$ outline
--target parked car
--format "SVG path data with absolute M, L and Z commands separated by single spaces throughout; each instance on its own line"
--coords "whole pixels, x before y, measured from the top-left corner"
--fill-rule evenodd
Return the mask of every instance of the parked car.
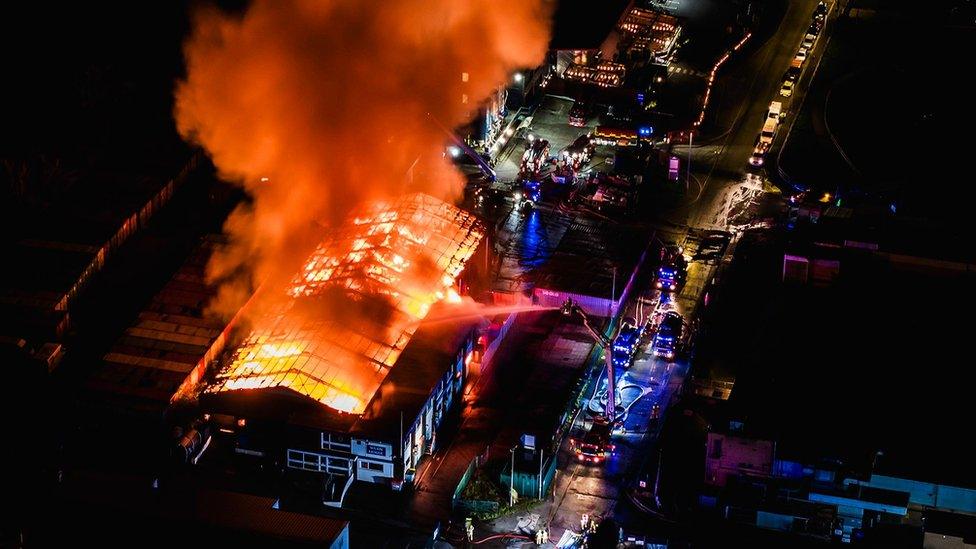
M 821 1 L 817 6 L 814 11 L 814 18 L 816 19 L 823 20 L 826 16 L 828 9 L 826 2 Z
M 783 83 L 779 92 L 781 96 L 786 97 L 790 97 L 793 92 L 794 82 L 791 80 L 787 80 L 783 82 Z

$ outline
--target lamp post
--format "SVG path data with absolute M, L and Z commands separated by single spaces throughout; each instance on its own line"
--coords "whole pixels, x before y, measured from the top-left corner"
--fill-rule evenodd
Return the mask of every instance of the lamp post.
M 516 445 L 510 449 L 511 457 L 511 466 L 509 500 L 509 505 L 511 508 L 514 504 L 514 490 L 515 458 L 514 454 L 517 447 Z
M 524 105 L 525 101 L 525 76 L 520 72 L 518 72 L 513 75 L 513 79 L 516 84 L 518 84 L 519 94 L 520 92 L 519 103 L 520 107 Z
M 539 467 L 538 490 L 538 499 L 541 500 L 543 491 L 543 474 L 544 452 L 544 448 L 540 446 L 540 460 Z

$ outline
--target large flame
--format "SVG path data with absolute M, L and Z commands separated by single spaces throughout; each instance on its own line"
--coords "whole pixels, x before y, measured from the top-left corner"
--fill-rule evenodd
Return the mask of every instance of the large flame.
M 254 328 L 208 390 L 215 392 L 268 387 L 286 387 L 342 412 L 361 413 L 433 304 L 456 293 L 452 286 L 484 234 L 472 215 L 426 195 L 414 194 L 393 203 L 377 203 L 335 230 L 320 244 L 281 292 L 288 297 L 277 302 L 266 315 L 255 320 Z

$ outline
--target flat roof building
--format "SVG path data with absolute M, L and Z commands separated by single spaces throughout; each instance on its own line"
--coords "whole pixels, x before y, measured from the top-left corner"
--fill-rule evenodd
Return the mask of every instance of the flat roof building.
M 631 290 L 639 269 L 645 258 L 649 243 L 644 232 L 591 218 L 577 217 L 570 225 L 547 262 L 531 273 L 533 302 L 543 306 L 559 307 L 570 297 L 590 315 L 606 317 L 615 315 Z

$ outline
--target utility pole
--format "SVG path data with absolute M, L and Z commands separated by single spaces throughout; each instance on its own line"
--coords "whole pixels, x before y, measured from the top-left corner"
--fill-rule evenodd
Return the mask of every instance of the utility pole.
M 692 152 L 693 134 L 694 130 L 690 128 L 689 133 L 688 158 L 687 163 L 686 194 L 690 189 L 691 168 L 691 158 Z

